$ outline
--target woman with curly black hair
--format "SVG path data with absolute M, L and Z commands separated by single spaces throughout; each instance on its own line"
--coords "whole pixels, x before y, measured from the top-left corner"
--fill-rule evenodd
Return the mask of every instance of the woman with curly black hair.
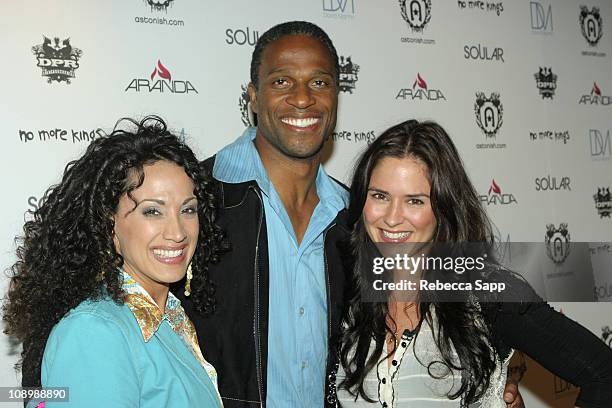
M 61 182 L 47 191 L 40 207 L 26 224 L 12 272 L 7 300 L 3 307 L 7 332 L 23 342 L 22 371 L 24 386 L 69 387 L 69 402 L 60 406 L 91 407 L 136 407 L 189 406 L 220 407 L 221 403 L 216 387 L 216 371 L 202 356 L 194 328 L 177 299 L 169 290 L 169 284 L 180 280 L 187 274 L 185 294 L 193 293 L 193 303 L 203 314 L 214 310 L 214 288 L 209 280 L 208 267 L 226 247 L 222 232 L 215 222 L 215 196 L 211 177 L 200 164 L 189 147 L 169 132 L 162 119 L 148 116 L 139 123 L 129 120 L 136 128 L 135 132 L 117 130 L 92 142 L 83 156 L 67 165 Z
M 554 310 L 536 294 L 521 277 L 503 268 L 493 260 L 493 236 L 490 222 L 468 177 L 456 148 L 445 130 L 436 123 L 410 120 L 389 128 L 359 158 L 351 188 L 349 223 L 353 228 L 349 245 L 350 258 L 354 259 L 346 324 L 341 348 L 338 399 L 344 408 L 386 407 L 461 407 L 506 408 L 503 397 L 508 361 L 514 348 L 522 350 L 557 375 L 582 388 L 576 404 L 582 407 L 606 407 L 612 399 L 612 351 L 592 333 Z M 363 294 L 371 294 L 372 258 L 390 249 L 397 251 L 400 244 L 402 249 L 425 248 L 428 255 L 474 253 L 487 256 L 486 266 L 473 274 L 457 269 L 446 274 L 432 268 L 419 268 L 414 292 L 388 291 L 380 298 L 363 299 Z M 470 290 L 441 291 L 423 292 L 420 279 L 432 281 L 432 276 L 450 284 L 481 279 L 488 283 L 505 283 L 506 291 L 498 296 Z

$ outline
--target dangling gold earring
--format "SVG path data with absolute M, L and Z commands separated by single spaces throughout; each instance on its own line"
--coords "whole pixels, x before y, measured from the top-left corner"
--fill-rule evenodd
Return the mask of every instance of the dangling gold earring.
M 193 277 L 191 263 L 188 266 L 186 274 L 186 279 L 184 295 L 188 297 L 191 293 L 191 280 Z

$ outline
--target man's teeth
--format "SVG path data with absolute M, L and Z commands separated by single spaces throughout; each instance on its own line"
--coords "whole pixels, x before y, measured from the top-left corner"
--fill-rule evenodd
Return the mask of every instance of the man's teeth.
M 400 232 L 394 233 L 383 230 L 382 229 L 383 234 L 386 238 L 393 239 L 403 239 L 408 237 L 411 233 L 412 232 Z
M 172 250 L 154 249 L 153 252 L 156 255 L 165 258 L 173 258 L 182 255 L 183 251 L 183 249 L 176 250 Z
M 319 122 L 319 118 L 305 118 L 301 119 L 295 118 L 285 118 L 281 120 L 283 123 L 288 124 L 292 126 L 303 128 L 311 126 Z

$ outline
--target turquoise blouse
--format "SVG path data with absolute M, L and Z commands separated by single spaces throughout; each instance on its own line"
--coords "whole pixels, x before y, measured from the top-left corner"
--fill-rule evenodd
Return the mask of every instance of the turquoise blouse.
M 117 407 L 203 407 L 218 408 L 222 406 L 216 386 L 216 374 L 213 367 L 198 358 L 199 350 L 193 350 L 181 331 L 189 333 L 192 326 L 188 319 L 178 324 L 179 318 L 184 312 L 177 298 L 169 294 L 166 313 L 155 316 L 154 310 L 147 304 L 147 294 L 133 280 L 125 281 L 133 286 L 126 292 L 137 296 L 120 305 L 109 299 L 98 301 L 85 301 L 66 315 L 53 329 L 47 342 L 43 358 L 41 378 L 43 387 L 69 387 L 69 403 L 47 401 L 45 407 L 67 408 L 72 407 Z M 38 401 L 31 401 L 28 406 L 34 407 Z

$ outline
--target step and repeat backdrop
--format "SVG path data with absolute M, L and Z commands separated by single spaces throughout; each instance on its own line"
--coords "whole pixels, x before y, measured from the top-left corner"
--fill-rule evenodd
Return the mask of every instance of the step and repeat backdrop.
M 550 259 L 561 269 L 571 242 L 589 242 L 588 255 L 595 271 L 593 303 L 554 303 L 557 309 L 580 322 L 608 344 L 612 341 L 612 303 L 612 257 L 612 199 L 612 3 L 606 0 L 272 0 L 261 1 L 179 0 L 3 0 L 1 7 L 0 43 L 4 59 L 0 71 L 4 80 L 0 97 L 1 172 L 3 197 L 0 203 L 3 220 L 0 230 L 1 267 L 5 271 L 14 261 L 15 239 L 30 211 L 36 210 L 46 187 L 58 181 L 67 162 L 79 156 L 90 142 L 111 130 L 119 118 L 159 114 L 179 134 L 184 136 L 202 160 L 232 141 L 254 122 L 246 92 L 251 54 L 258 37 L 271 26 L 287 20 L 310 20 L 326 30 L 336 45 L 340 59 L 340 92 L 337 128 L 325 149 L 325 166 L 330 174 L 349 183 L 355 156 L 389 126 L 409 118 L 437 120 L 447 129 L 456 143 L 486 209 L 494 221 L 501 242 L 537 242 L 558 245 Z M 525 372 L 524 394 L 530 407 L 570 406 L 577 390 L 524 357 L 516 369 Z M 12 368 L 20 353 L 8 337 L 0 335 L 0 386 L 19 384 L 21 375 Z M 563 279 L 581 280 L 580 269 L 569 267 L 541 278 L 553 286 Z M 8 279 L 2 275 L 0 288 L 5 294 Z

